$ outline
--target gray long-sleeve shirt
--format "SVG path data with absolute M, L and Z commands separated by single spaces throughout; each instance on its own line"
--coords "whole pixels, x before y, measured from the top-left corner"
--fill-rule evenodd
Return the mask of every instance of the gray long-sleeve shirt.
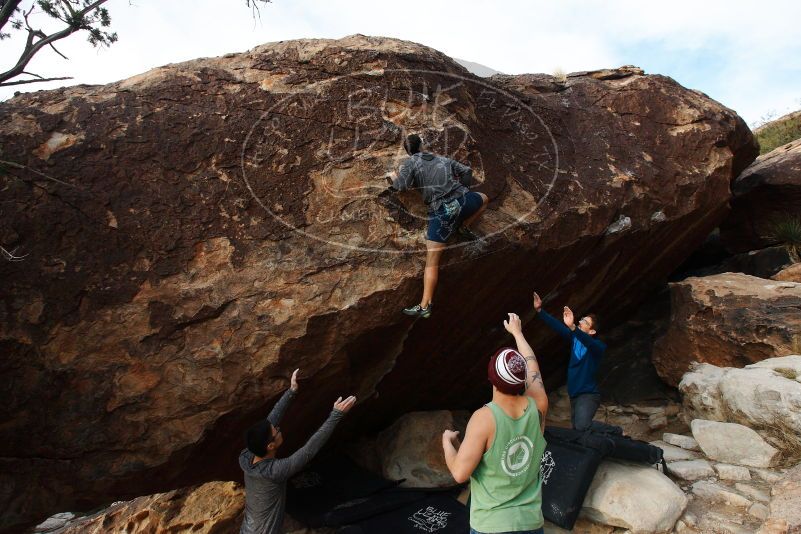
M 245 448 L 239 455 L 239 464 L 244 473 L 246 498 L 244 519 L 240 530 L 240 534 L 276 534 L 282 532 L 286 500 L 286 481 L 300 471 L 319 451 L 329 438 L 343 414 L 337 410 L 333 410 L 328 418 L 303 447 L 287 458 L 277 459 L 266 459 L 254 464 L 254 454 Z M 290 388 L 282 397 L 270 413 L 267 418 L 274 426 L 279 423 L 295 394 Z
M 466 194 L 473 179 L 471 168 L 447 157 L 426 153 L 416 153 L 402 163 L 398 172 L 398 176 L 393 182 L 392 187 L 399 191 L 414 189 L 420 189 L 423 195 L 423 199 L 431 211 L 438 209 L 443 202 Z

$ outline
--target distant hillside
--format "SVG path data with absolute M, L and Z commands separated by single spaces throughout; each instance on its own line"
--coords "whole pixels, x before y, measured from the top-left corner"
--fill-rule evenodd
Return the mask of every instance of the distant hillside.
M 801 110 L 791 113 L 769 122 L 755 129 L 754 133 L 760 145 L 760 154 L 764 154 L 769 152 L 776 148 L 796 139 L 801 138 Z
M 460 64 L 472 73 L 480 77 L 488 77 L 492 76 L 496 74 L 501 74 L 501 72 L 477 63 L 464 60 L 456 58 L 453 59 Z

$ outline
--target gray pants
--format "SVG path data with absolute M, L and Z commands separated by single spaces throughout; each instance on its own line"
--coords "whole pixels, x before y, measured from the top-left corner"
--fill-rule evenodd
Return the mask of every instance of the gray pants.
M 578 395 L 570 399 L 571 405 L 571 420 L 573 428 L 580 431 L 586 430 L 592 426 L 594 416 L 600 405 L 601 399 L 600 394 L 592 393 Z

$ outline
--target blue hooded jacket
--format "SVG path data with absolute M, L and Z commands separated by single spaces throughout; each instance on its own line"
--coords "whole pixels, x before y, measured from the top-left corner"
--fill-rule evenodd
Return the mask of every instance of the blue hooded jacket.
M 568 393 L 571 398 L 588 393 L 600 393 L 595 377 L 601 359 L 606 348 L 606 344 L 582 331 L 577 327 L 572 330 L 563 323 L 543 310 L 537 314 L 541 320 L 569 343 L 570 351 L 570 358 L 568 366 Z

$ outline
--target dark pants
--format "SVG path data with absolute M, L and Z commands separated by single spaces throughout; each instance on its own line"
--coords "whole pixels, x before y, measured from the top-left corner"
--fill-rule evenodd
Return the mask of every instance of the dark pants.
M 592 425 L 594 416 L 600 405 L 601 398 L 600 394 L 592 393 L 578 395 L 570 398 L 571 406 L 571 420 L 573 428 L 577 430 L 582 431 L 589 429 Z

